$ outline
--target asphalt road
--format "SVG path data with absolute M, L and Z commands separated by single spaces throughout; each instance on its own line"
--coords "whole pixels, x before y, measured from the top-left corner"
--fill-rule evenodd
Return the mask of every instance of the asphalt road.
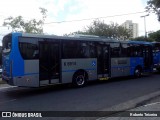
M 129 100 L 134 99 L 141 96 L 149 94 L 156 91 L 160 90 L 160 74 L 152 74 L 154 75 L 145 76 L 141 78 L 136 79 L 130 78 L 117 78 L 109 81 L 101 82 L 93 82 L 89 83 L 86 87 L 82 88 L 76 88 L 68 87 L 68 85 L 62 85 L 52 86 L 40 88 L 21 88 L 17 87 L 7 88 L 0 88 L 0 111 L 31 111 L 29 110 L 36 111 L 93 111 L 102 110 Z

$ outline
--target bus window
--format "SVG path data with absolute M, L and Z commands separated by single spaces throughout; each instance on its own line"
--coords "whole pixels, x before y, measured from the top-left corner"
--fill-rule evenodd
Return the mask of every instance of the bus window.
M 87 42 L 80 42 L 79 51 L 79 58 L 89 58 L 90 57 L 89 52 L 89 47 Z
M 79 57 L 82 58 L 95 58 L 96 56 L 96 47 L 94 42 L 81 42 L 80 45 L 80 53 L 81 53 Z
M 63 55 L 62 53 L 64 59 L 75 58 L 77 58 L 79 54 L 78 51 L 79 47 L 78 44 L 80 42 L 76 41 L 78 42 L 70 41 L 63 41 L 63 53 L 62 51 Z
M 96 47 L 94 42 L 89 42 L 89 50 L 90 58 L 96 58 Z
M 12 38 L 11 34 L 9 35 L 4 37 L 2 43 L 3 41 L 3 45 L 2 52 L 5 54 L 9 53 L 11 50 L 11 46 Z
M 40 58 L 38 57 L 39 55 L 37 54 L 39 54 L 38 50 L 38 46 L 36 44 L 26 43 L 19 42 L 19 47 L 22 58 L 27 60 L 32 59 L 36 59 Z
M 121 57 L 130 57 L 130 52 L 129 45 L 126 43 L 122 43 L 121 46 Z
M 154 49 L 153 48 L 154 52 L 160 52 L 160 45 L 159 44 L 155 44 Z
M 40 39 L 34 38 L 20 37 L 19 40 L 19 47 L 20 53 L 23 59 L 26 60 L 35 59 L 39 59 L 39 54 L 38 41 L 42 41 Z
M 95 58 L 96 56 L 95 44 L 93 42 L 89 42 L 85 41 L 87 42 L 79 41 L 64 41 L 63 44 L 63 50 L 62 54 L 64 59 L 73 58 Z
M 111 50 L 111 57 L 119 57 L 120 55 L 120 43 L 112 43 L 110 44 Z
M 130 44 L 130 56 L 133 57 L 142 57 L 143 55 L 143 50 L 142 52 L 143 48 L 141 45 L 134 44 Z
M 140 46 L 135 46 L 135 53 L 134 51 L 135 57 L 142 57 L 143 53 L 142 50 L 142 46 L 138 45 Z

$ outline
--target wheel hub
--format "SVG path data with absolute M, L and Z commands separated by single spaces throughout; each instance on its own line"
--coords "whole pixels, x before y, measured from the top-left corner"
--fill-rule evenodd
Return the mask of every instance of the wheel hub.
M 83 85 L 85 81 L 84 76 L 82 75 L 79 76 L 78 75 L 76 79 L 77 85 Z

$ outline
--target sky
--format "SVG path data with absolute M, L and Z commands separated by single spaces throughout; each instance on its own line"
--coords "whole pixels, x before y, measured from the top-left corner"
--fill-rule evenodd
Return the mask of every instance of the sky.
M 40 7 L 44 8 L 48 10 L 47 15 L 44 26 L 43 25 L 44 31 L 44 33 L 49 34 L 62 35 L 66 34 L 80 30 L 84 30 L 84 28 L 90 25 L 95 19 L 90 19 L 92 18 L 99 18 L 99 20 L 103 21 L 108 24 L 112 22 L 118 23 L 120 25 L 126 21 L 127 20 L 132 20 L 133 23 L 138 23 L 139 27 L 139 34 L 140 36 L 144 35 L 144 20 L 141 16 L 148 14 L 146 13 L 139 13 L 137 12 L 141 12 L 145 11 L 145 7 L 147 4 L 147 0 L 93 0 L 2 0 L 0 4 L 0 41 L 4 35 L 12 31 L 12 29 L 7 27 L 2 26 L 5 18 L 11 16 L 15 17 L 21 15 L 26 21 L 34 18 L 37 19 L 41 19 L 42 17 L 39 8 Z M 155 31 L 159 30 L 160 26 L 160 22 L 158 22 L 157 17 L 155 14 L 150 14 L 150 15 L 146 17 L 146 26 L 147 32 Z M 116 16 L 117 15 L 121 15 L 124 14 L 129 14 L 129 15 L 120 16 Z M 73 22 L 62 22 L 60 21 L 71 21 Z M 138 14 L 130 14 L 128 13 L 136 13 Z M 81 20 L 83 21 L 74 21 L 75 20 Z M 82 20 L 83 19 L 88 19 L 90 20 Z M 114 16 L 115 17 L 108 17 L 110 16 Z M 104 17 L 105 18 L 100 18 L 100 17 Z M 62 23 L 56 23 L 58 22 Z M 0 44 L 1 46 L 1 41 Z

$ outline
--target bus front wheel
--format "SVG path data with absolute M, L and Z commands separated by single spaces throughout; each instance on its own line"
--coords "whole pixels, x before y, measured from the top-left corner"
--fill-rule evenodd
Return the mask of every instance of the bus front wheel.
M 73 77 L 73 82 L 72 82 L 75 87 L 81 87 L 85 86 L 85 85 L 87 81 L 87 77 L 85 73 L 86 72 L 79 72 L 75 73 L 75 75 Z
M 134 76 L 137 78 L 141 77 L 142 73 L 142 71 L 140 67 L 137 67 L 136 69 L 135 67 Z

